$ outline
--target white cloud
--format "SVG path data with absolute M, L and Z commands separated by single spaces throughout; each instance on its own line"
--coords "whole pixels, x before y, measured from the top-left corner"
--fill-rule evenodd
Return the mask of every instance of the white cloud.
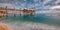
M 0 7 L 5 7 L 6 6 L 10 7 L 11 6 L 16 6 L 14 4 L 10 4 L 6 3 L 8 4 L 4 3 L 0 3 Z
M 53 9 L 60 8 L 60 5 L 56 5 L 58 6 L 53 6 L 49 8 Z
M 54 3 L 57 5 L 60 1 L 60 0 L 58 0 Z
M 42 3 L 44 4 L 48 3 L 50 0 L 46 0 Z
M 30 4 L 32 5 L 28 6 L 28 8 L 34 8 L 34 5 Z
M 35 6 L 39 6 L 40 5 L 36 3 Z

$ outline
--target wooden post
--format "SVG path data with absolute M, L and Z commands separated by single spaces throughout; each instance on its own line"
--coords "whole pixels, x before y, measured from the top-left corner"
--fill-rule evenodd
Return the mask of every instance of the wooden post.
M 8 18 L 8 9 L 6 5 L 6 15 Z
M 20 17 L 21 15 L 21 7 L 20 9 Z
M 14 7 L 14 17 L 16 17 L 15 13 L 16 9 Z

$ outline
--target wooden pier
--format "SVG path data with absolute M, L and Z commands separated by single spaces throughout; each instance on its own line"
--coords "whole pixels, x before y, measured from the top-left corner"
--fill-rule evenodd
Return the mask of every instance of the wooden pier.
M 24 10 L 13 8 L 8 8 L 7 6 L 4 8 L 0 7 L 0 14 L 1 16 L 5 15 L 8 16 L 9 12 L 14 14 L 15 17 L 18 12 L 21 16 L 21 12 L 24 14 L 32 14 L 36 11 L 35 10 L 29 9 L 22 9 Z

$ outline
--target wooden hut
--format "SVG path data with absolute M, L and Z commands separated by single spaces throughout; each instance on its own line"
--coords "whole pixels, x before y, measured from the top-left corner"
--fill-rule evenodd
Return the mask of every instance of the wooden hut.
M 28 14 L 32 14 L 36 11 L 34 10 L 30 10 L 32 9 L 27 10 L 29 9 L 24 9 L 23 12 L 24 13 Z

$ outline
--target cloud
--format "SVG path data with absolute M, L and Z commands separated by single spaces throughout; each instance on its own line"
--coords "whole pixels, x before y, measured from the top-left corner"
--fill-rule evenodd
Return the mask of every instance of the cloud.
M 26 1 L 28 0 L 23 0 Z
M 57 6 L 58 4 L 60 1 L 60 0 L 58 0 L 54 3 L 56 3 Z
M 14 7 L 15 5 L 14 4 L 10 4 L 6 3 L 8 4 L 4 3 L 0 3 L 0 7 L 6 7 L 6 6 L 10 7 Z
M 60 8 L 60 5 L 56 5 L 58 6 L 53 6 L 49 8 L 53 9 Z
M 55 1 L 55 0 L 43 0 L 43 2 L 41 2 L 41 0 L 14 0 L 15 1 L 7 0 L 8 1 L 7 4 L 6 3 L 0 3 L 0 6 L 6 6 L 7 5 L 8 7 L 25 8 L 28 7 L 28 8 L 36 8 L 36 9 L 49 9 L 49 7 L 52 7 L 52 5 L 55 6 L 54 4 L 58 5 L 59 2 L 60 2 L 60 0 Z M 51 2 L 50 1 L 54 1 L 54 3 L 53 4 L 51 4 Z M 0 0 L 1 1 L 5 2 L 5 0 L 4 1 L 3 0 Z M 47 5 L 45 6 L 45 5 Z M 50 4 L 49 3 L 50 3 Z M 49 4 L 49 5 L 48 4 Z M 51 5 L 51 6 L 50 5 Z
M 38 0 L 34 0 L 34 2 L 40 1 Z
M 48 3 L 50 0 L 46 0 L 42 3 L 44 4 Z

